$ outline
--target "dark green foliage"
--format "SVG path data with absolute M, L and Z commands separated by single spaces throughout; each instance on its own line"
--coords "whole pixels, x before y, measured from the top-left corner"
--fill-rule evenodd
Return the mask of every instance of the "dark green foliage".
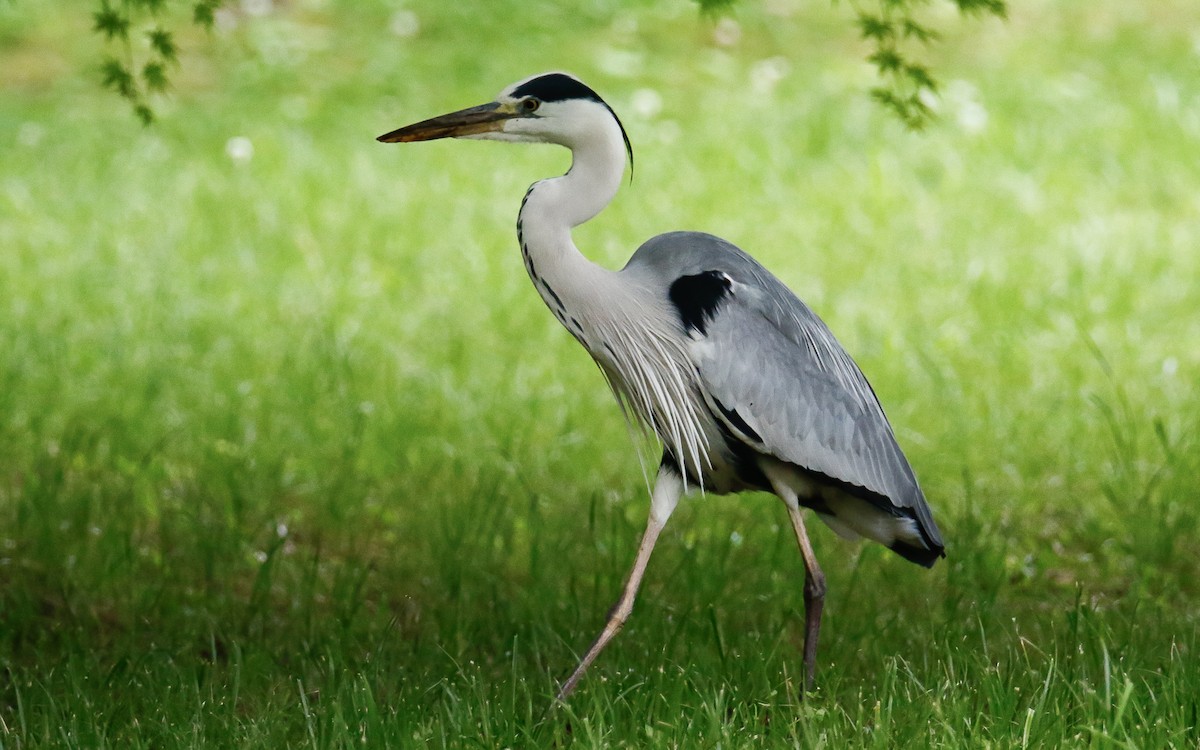
M 201 0 L 193 4 L 193 23 L 206 29 L 210 29 L 213 27 L 215 10 L 221 5 L 221 0 Z
M 116 10 L 107 2 L 103 2 L 99 10 L 95 11 L 93 15 L 94 21 L 94 30 L 104 35 L 107 41 L 120 40 L 126 40 L 128 36 L 129 22 L 128 16 Z
M 142 78 L 148 91 L 157 92 L 163 92 L 167 87 L 167 76 L 164 64 L 160 62 L 153 61 L 145 64 L 142 70 Z
M 875 66 L 881 84 L 871 90 L 872 97 L 912 129 L 921 129 L 932 116 L 926 100 L 938 90 L 937 81 L 926 65 L 914 61 L 911 43 L 927 45 L 937 40 L 937 32 L 920 21 L 917 16 L 917 7 L 926 4 L 923 0 L 875 0 L 867 3 L 853 5 L 856 11 L 859 35 L 873 47 L 866 59 Z M 992 15 L 1004 19 L 1007 9 L 1004 0 L 952 0 L 963 15 Z M 720 13 L 732 7 L 737 0 L 696 0 L 705 13 Z
M 165 0 L 102 0 L 93 14 L 93 30 L 103 37 L 109 50 L 100 68 L 102 84 L 127 101 L 140 121 L 147 125 L 154 121 L 154 113 L 149 100 L 149 95 L 165 92 L 169 87 L 169 70 L 178 65 L 178 46 L 173 32 L 168 28 L 170 10 L 186 5 Z M 185 4 L 191 7 L 191 22 L 204 28 L 211 28 L 215 10 L 222 0 L 190 0 Z M 140 40 L 138 30 L 144 30 Z
M 105 86 L 115 91 L 124 97 L 133 99 L 136 94 L 136 83 L 133 77 L 124 64 L 114 58 L 108 58 L 101 65 L 102 80 Z
M 156 28 L 146 33 L 150 43 L 151 47 L 163 60 L 175 60 L 177 55 L 177 48 L 170 33 L 162 28 Z
M 967 14 L 988 14 L 1003 18 L 1007 16 L 1007 7 L 1004 0 L 954 0 L 955 5 L 959 8 L 960 12 Z
M 177 63 L 177 49 L 172 32 L 157 22 L 172 8 L 186 5 L 191 8 L 191 23 L 206 29 L 211 28 L 221 0 L 189 0 L 185 3 L 164 0 L 99 0 L 99 6 L 93 13 L 94 31 L 103 37 L 110 48 L 115 45 L 121 49 L 121 55 L 109 54 L 102 67 L 103 84 L 128 101 L 143 122 L 147 124 L 153 120 L 153 113 L 147 100 L 148 95 L 165 91 L 169 86 L 168 67 Z M 904 43 L 928 44 L 937 39 L 936 32 L 919 21 L 915 11 L 921 0 L 875 0 L 875 5 L 856 6 L 859 34 L 874 47 L 866 59 L 876 67 L 881 83 L 870 91 L 874 99 L 893 112 L 909 127 L 919 129 L 929 120 L 930 110 L 924 99 L 938 90 L 936 80 L 925 66 L 914 61 Z M 952 0 L 963 15 L 1006 15 L 1005 0 Z M 730 11 L 739 0 L 696 0 L 705 15 L 717 15 Z M 149 53 L 135 52 L 131 44 L 131 29 L 152 23 L 157 24 L 147 32 Z M 114 64 L 120 66 L 123 76 L 112 70 Z M 146 53 L 150 59 L 139 62 Z M 140 76 L 134 73 L 140 66 Z
M 739 0 L 696 0 L 700 6 L 701 12 L 707 15 L 719 15 L 727 12 L 733 8 Z

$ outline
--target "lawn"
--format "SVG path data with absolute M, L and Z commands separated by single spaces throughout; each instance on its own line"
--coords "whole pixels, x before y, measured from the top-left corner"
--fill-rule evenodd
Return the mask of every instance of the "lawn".
M 844 4 L 741 0 L 735 35 L 682 0 L 655 2 L 394 3 L 248 3 L 222 16 L 212 37 L 191 31 L 157 124 L 145 130 L 95 79 L 100 50 L 84 6 L 16 0 L 0 15 L 0 748 L 349 747 L 1200 747 L 1200 35 L 1195 2 L 1014 2 L 1008 23 L 939 17 L 944 39 L 927 53 L 943 83 L 936 124 L 912 134 L 868 99 L 872 75 Z M 564 708 L 549 710 L 555 690 L 600 627 L 635 551 L 648 503 L 644 470 L 658 454 L 632 438 L 595 365 L 545 309 L 522 270 L 513 223 L 525 187 L 568 166 L 562 149 L 465 142 L 381 146 L 374 136 L 418 119 L 486 101 L 514 79 L 552 68 L 577 72 L 621 113 L 637 154 L 633 178 L 609 209 L 574 235 L 591 258 L 615 268 L 648 236 L 680 227 L 714 232 L 749 250 L 822 315 L 871 380 L 923 485 L 947 542 L 948 558 L 927 572 L 878 547 L 849 545 L 820 527 L 812 535 L 830 582 L 816 692 L 800 700 L 803 567 L 781 504 L 768 495 L 688 497 L 663 533 L 632 619 Z

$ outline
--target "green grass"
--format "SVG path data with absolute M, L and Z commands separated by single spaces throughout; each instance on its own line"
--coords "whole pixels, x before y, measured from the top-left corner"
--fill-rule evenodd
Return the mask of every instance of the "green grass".
M 393 5 L 298 3 L 206 38 L 194 37 L 159 125 L 146 131 L 86 74 L 94 52 L 83 12 L 24 1 L 0 7 L 0 674 L 0 747 L 962 747 L 1197 747 L 1200 743 L 1200 507 L 1200 200 L 1200 103 L 1194 3 L 1015 4 L 1009 24 L 958 25 L 933 55 L 946 80 L 941 123 L 922 136 L 905 132 L 864 96 L 871 77 L 841 13 L 819 5 L 775 17 L 748 0 L 739 9 L 742 41 L 721 49 L 688 3 L 413 3 L 418 35 L 392 35 Z M 872 380 L 924 485 L 948 542 L 948 558 L 928 572 L 875 547 L 849 547 L 821 529 L 814 540 L 830 584 L 816 695 L 799 701 L 802 567 L 779 503 L 766 496 L 689 498 L 661 539 L 633 619 L 563 710 L 547 713 L 553 691 L 597 631 L 632 558 L 648 504 L 637 452 L 598 372 L 530 290 L 515 248 L 513 221 L 525 186 L 566 166 L 560 151 L 463 142 L 384 148 L 372 137 L 407 122 L 485 100 L 516 77 L 557 67 L 583 74 L 622 114 L 638 155 L 634 182 L 576 240 L 593 258 L 615 267 L 648 235 L 680 227 L 715 231 L 753 252 L 823 315 Z M 231 138 L 249 138 L 254 155 L 239 163 L 226 153 Z M 784 73 L 773 89 L 755 87 L 770 65 Z

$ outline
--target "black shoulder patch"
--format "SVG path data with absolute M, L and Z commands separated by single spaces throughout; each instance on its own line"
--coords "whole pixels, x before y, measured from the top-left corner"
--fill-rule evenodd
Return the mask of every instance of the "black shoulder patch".
M 598 102 L 603 102 L 600 96 L 584 83 L 568 75 L 561 73 L 550 73 L 532 79 L 524 83 L 512 92 L 512 96 L 517 98 L 532 96 L 544 102 L 550 102 L 574 99 L 586 99 Z
M 719 271 L 707 271 L 699 274 L 679 277 L 670 285 L 669 296 L 676 308 L 682 323 L 688 332 L 697 331 L 702 335 L 706 334 L 707 324 L 715 315 L 720 304 L 729 293 L 731 288 L 731 281 L 728 276 Z

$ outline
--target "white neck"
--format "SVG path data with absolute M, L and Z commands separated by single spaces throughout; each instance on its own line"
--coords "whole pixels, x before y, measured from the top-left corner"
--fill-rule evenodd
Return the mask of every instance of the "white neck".
M 527 270 L 545 304 L 598 362 L 622 404 L 632 407 L 646 425 L 652 426 L 681 462 L 686 462 L 693 477 L 703 475 L 709 441 L 699 416 L 703 407 L 692 381 L 694 369 L 675 332 L 677 325 L 666 306 L 656 307 L 644 292 L 630 286 L 629 281 L 583 257 L 572 241 L 570 229 L 591 219 L 613 199 L 620 185 L 625 165 L 624 139 L 617 121 L 606 117 L 590 118 L 588 127 L 558 141 L 572 149 L 573 163 L 566 175 L 535 183 L 527 193 L 518 218 L 518 233 Z
M 527 269 L 539 292 L 553 311 L 557 305 L 546 285 L 563 300 L 562 294 L 574 296 L 594 290 L 595 277 L 607 275 L 604 270 L 584 257 L 572 242 L 571 229 L 591 219 L 610 203 L 619 188 L 625 168 L 624 141 L 617 123 L 607 118 L 596 118 L 586 130 L 563 144 L 572 149 L 572 166 L 564 176 L 535 182 L 524 198 L 518 220 L 518 233 Z M 587 306 L 587 299 L 578 301 Z

